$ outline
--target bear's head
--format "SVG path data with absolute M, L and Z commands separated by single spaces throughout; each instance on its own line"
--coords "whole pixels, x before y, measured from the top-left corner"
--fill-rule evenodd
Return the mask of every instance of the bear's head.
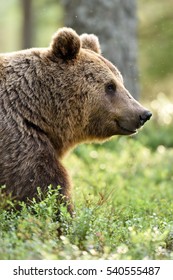
M 54 36 L 50 48 L 50 53 L 53 59 L 59 63 L 61 62 L 62 68 L 64 67 L 62 85 L 66 85 L 67 95 L 69 99 L 67 101 L 71 100 L 71 109 L 69 106 L 69 111 L 77 110 L 78 116 L 75 114 L 76 122 L 79 118 L 80 123 L 78 123 L 81 135 L 86 139 L 101 139 L 101 140 L 114 135 L 126 135 L 135 133 L 151 116 L 151 113 L 139 104 L 130 94 L 124 86 L 122 76 L 116 67 L 102 56 L 98 39 L 95 35 L 91 34 L 92 35 L 85 34 L 78 36 L 75 31 L 69 28 L 61 28 Z
M 71 28 L 63 28 L 58 30 L 53 37 L 52 41 L 48 50 L 47 56 L 52 63 L 51 68 L 48 72 L 53 78 L 57 88 L 53 87 L 56 92 L 56 106 L 53 110 L 56 115 L 54 119 L 54 123 L 58 128 L 62 125 L 61 129 L 62 137 L 66 141 L 71 145 L 86 141 L 98 140 L 102 141 L 114 135 L 128 135 L 136 133 L 139 128 L 151 117 L 151 113 L 132 97 L 124 86 L 122 76 L 118 69 L 109 61 L 101 55 L 101 50 L 98 38 L 94 35 L 84 34 L 80 36 Z M 54 132 L 57 130 L 55 126 Z

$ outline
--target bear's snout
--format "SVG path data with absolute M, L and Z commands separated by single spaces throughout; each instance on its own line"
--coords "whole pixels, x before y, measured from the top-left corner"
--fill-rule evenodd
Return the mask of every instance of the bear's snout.
M 139 117 L 140 126 L 144 125 L 144 123 L 150 119 L 152 115 L 153 114 L 149 111 L 147 110 L 143 112 Z
M 128 114 L 128 118 L 122 118 L 118 120 L 116 118 L 116 124 L 118 128 L 118 134 L 121 135 L 128 135 L 136 133 L 139 128 L 144 125 L 144 123 L 150 119 L 152 115 L 152 113 L 146 109 L 142 109 L 141 111 L 131 117 Z

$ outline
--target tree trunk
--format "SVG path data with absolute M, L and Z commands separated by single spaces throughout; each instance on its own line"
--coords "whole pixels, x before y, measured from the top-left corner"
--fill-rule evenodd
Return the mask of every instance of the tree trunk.
M 22 47 L 24 49 L 32 47 L 32 0 L 21 0 L 23 13 L 23 24 Z
M 79 34 L 84 33 L 93 33 L 98 36 L 101 44 L 103 55 L 119 68 L 124 78 L 125 85 L 132 95 L 137 99 L 139 98 L 138 78 L 137 61 L 137 36 L 136 32 L 137 27 L 136 6 L 136 0 L 86 0 L 63 0 L 62 3 L 65 9 L 65 25 L 74 28 Z

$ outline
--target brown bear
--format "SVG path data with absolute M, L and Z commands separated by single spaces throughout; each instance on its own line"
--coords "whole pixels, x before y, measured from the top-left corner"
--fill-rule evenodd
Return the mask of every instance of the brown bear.
M 66 152 L 77 144 L 82 142 L 103 141 L 115 135 L 129 135 L 135 133 L 151 117 L 151 113 L 137 102 L 129 93 L 123 85 L 123 79 L 117 68 L 102 56 L 98 39 L 95 35 L 84 34 L 80 36 L 70 28 L 61 28 L 55 33 L 49 48 L 34 48 L 0 55 L 0 181 L 0 185 L 6 185 L 6 191 L 19 200 L 26 201 L 36 197 L 38 185 L 44 194 L 50 184 L 54 188 L 60 186 L 60 196 L 63 196 L 71 213 L 72 209 L 69 178 L 67 172 L 61 163 L 61 159 Z

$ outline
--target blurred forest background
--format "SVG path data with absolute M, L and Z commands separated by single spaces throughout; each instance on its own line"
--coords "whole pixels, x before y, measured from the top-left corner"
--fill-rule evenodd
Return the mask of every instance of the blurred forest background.
M 28 0 L 0 0 L 0 52 L 7 52 L 29 47 L 44 47 L 48 46 L 52 34 L 60 27 L 65 25 L 74 27 L 78 33 L 88 32 L 92 32 L 99 36 L 101 42 L 103 53 L 105 56 L 118 66 L 124 77 L 126 85 L 134 97 L 141 98 L 145 101 L 149 101 L 154 110 L 163 103 L 169 103 L 166 110 L 173 111 L 171 104 L 173 97 L 172 81 L 173 67 L 173 29 L 172 25 L 173 17 L 173 0 L 151 0 L 147 1 L 143 0 L 109 0 L 81 1 L 77 0 L 73 1 L 65 0 L 44 0 L 40 1 Z M 150 102 L 157 99 L 157 102 Z

